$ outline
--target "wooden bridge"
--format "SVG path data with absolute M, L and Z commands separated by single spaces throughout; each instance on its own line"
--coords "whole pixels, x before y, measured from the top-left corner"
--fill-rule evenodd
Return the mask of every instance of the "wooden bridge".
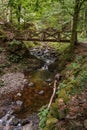
M 38 41 L 53 42 L 70 42 L 71 32 L 69 31 L 64 32 L 62 31 L 58 31 L 58 30 L 51 28 L 49 28 L 44 30 L 38 31 L 32 30 L 18 31 L 16 32 L 14 38 L 18 40 L 33 41 Z
M 12 40 L 13 39 L 27 41 L 37 41 L 52 42 L 70 42 L 71 32 L 72 31 L 59 31 L 56 29 L 50 28 L 46 28 L 48 29 L 41 30 L 37 30 L 29 29 L 21 31 L 22 30 L 13 30 L 15 31 L 8 29 L 10 30 L 6 30 L 4 31 L 5 33 L 4 34 L 7 38 L 7 40 Z

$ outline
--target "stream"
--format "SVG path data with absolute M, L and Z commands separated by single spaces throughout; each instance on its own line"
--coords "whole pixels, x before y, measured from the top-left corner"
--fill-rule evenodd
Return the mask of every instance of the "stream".
M 44 105 L 48 104 L 49 101 L 52 94 L 53 79 L 54 75 L 53 73 L 49 71 L 49 65 L 55 62 L 57 56 L 55 51 L 50 49 L 49 47 L 44 47 L 38 48 L 38 47 L 36 48 L 32 48 L 30 51 L 31 55 L 34 55 L 35 57 L 44 61 L 44 65 L 42 67 L 38 69 L 33 71 L 32 73 L 27 73 L 29 72 L 24 73 L 25 77 L 27 80 L 27 82 L 24 87 L 21 91 L 16 93 L 16 97 L 15 95 L 14 98 L 10 99 L 7 99 L 9 100 L 9 104 L 7 100 L 7 102 L 8 103 L 3 105 L 8 108 L 5 112 L 1 118 L 0 116 L 0 130 L 38 130 L 38 126 L 39 120 L 37 113 L 40 108 Z

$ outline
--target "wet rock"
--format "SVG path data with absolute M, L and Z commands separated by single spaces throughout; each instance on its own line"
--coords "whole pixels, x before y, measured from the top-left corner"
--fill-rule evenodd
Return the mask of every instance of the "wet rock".
M 17 126 L 19 124 L 20 120 L 16 118 L 14 118 L 10 124 L 10 125 Z
M 46 80 L 47 83 L 51 83 L 52 82 L 52 78 L 51 80 L 50 78 Z
M 44 91 L 42 89 L 39 93 L 39 95 L 43 95 L 44 93 Z
M 32 55 L 33 55 L 39 59 L 41 59 L 46 62 L 46 60 L 49 60 L 53 63 L 57 57 L 57 54 L 55 50 L 50 47 L 42 45 L 41 47 L 36 47 L 38 48 L 35 47 L 30 49 L 31 56 Z
M 23 130 L 21 125 L 20 127 L 18 124 L 18 126 L 12 129 L 13 130 Z
M 85 120 L 84 121 L 84 126 L 87 130 L 87 119 Z
M 30 87 L 34 87 L 36 85 L 32 82 L 31 82 L 27 85 Z
M 19 106 L 22 106 L 23 102 L 19 100 L 17 102 L 16 100 L 16 104 Z
M 22 126 L 23 126 L 29 123 L 30 121 L 27 119 L 23 119 L 21 122 Z

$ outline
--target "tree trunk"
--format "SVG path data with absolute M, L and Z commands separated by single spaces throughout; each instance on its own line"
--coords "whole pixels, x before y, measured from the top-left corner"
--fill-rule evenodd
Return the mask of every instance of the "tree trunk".
M 85 22 L 84 20 L 85 24 L 85 37 L 87 37 L 87 7 L 85 10 Z
M 20 24 L 21 14 L 21 4 L 19 4 L 18 7 L 18 25 L 20 28 Z
M 78 23 L 79 11 L 79 5 L 77 4 L 79 4 L 78 0 L 75 0 L 75 5 L 73 19 L 73 23 L 72 28 L 71 41 L 71 49 L 75 49 L 74 48 L 77 43 L 77 27 Z
M 10 13 L 9 20 L 11 24 L 13 23 L 12 12 L 12 7 L 10 7 Z

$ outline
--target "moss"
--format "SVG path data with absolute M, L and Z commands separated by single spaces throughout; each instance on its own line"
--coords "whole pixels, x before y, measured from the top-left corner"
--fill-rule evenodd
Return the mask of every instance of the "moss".
M 46 127 L 42 130 L 48 130 L 50 129 Z
M 3 50 L 0 46 L 0 54 Z
M 64 89 L 62 89 L 59 94 L 58 97 L 58 98 L 62 98 L 64 101 L 65 102 L 67 103 L 69 100 L 69 95 L 68 95 L 66 90 Z
M 47 119 L 46 126 L 47 126 L 46 130 L 48 127 L 48 130 L 53 129 L 51 128 L 56 126 L 54 125 L 59 121 L 55 118 L 49 118 L 51 119 Z
M 59 53 L 64 52 L 64 50 L 65 50 L 69 47 L 70 43 L 65 43 L 65 44 L 61 42 L 52 42 L 47 44 L 49 45 L 53 48 L 57 50 L 55 51 L 61 52 Z
M 64 89 L 66 90 L 69 95 L 70 91 L 71 93 L 72 85 L 68 86 Z
M 58 105 L 56 101 L 55 103 L 53 103 L 50 109 L 50 115 L 54 117 L 54 118 L 58 118 L 59 114 L 58 116 Z

